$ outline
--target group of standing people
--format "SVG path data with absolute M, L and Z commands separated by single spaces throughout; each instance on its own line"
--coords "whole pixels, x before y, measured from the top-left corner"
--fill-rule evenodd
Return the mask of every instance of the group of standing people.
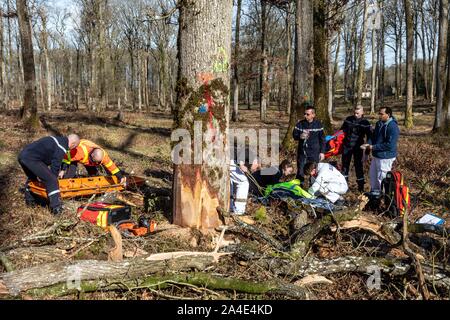
M 331 165 L 319 162 L 324 160 L 325 148 L 325 140 L 324 129 L 320 120 L 316 119 L 316 114 L 313 106 L 306 106 L 304 115 L 305 119 L 298 122 L 293 132 L 293 138 L 298 142 L 297 165 L 297 178 L 304 182 L 306 176 L 312 176 L 312 185 L 308 192 L 314 194 L 320 193 L 333 203 L 342 200 L 341 196 L 347 192 L 351 160 L 353 159 L 355 169 L 357 185 L 360 192 L 364 191 L 365 181 L 363 168 L 365 155 L 372 153 L 372 159 L 369 172 L 371 193 L 375 195 L 380 194 L 382 181 L 390 170 L 397 156 L 397 146 L 399 135 L 399 129 L 397 121 L 392 113 L 392 109 L 388 107 L 379 108 L 379 119 L 373 130 L 370 123 L 364 116 L 364 110 L 362 106 L 355 107 L 352 115 L 346 118 L 341 127 L 345 135 L 343 143 L 342 164 L 342 173 Z
M 355 107 L 352 115 L 346 118 L 341 127 L 345 135 L 343 146 L 341 171 L 329 163 L 321 162 L 325 159 L 326 147 L 324 129 L 320 120 L 316 119 L 315 109 L 311 104 L 305 107 L 304 119 L 298 122 L 293 131 L 293 137 L 298 143 L 296 179 L 300 179 L 301 187 L 303 188 L 306 176 L 310 178 L 310 186 L 307 192 L 313 197 L 321 195 L 331 202 L 338 205 L 343 204 L 343 196 L 348 190 L 348 180 L 352 158 L 354 163 L 358 192 L 364 192 L 365 185 L 364 168 L 364 160 L 371 152 L 372 158 L 369 172 L 370 182 L 370 191 L 374 196 L 381 194 L 381 183 L 391 169 L 397 155 L 397 144 L 399 136 L 399 129 L 397 121 L 392 113 L 392 109 L 388 107 L 379 108 L 379 120 L 373 129 L 370 123 L 364 116 L 364 110 L 362 106 Z M 231 192 L 231 200 L 230 211 L 238 215 L 245 213 L 248 193 L 255 181 L 259 184 L 258 187 L 264 187 L 278 183 L 282 177 L 286 177 L 293 172 L 292 164 L 286 160 L 282 162 L 278 168 L 262 169 L 274 172 L 262 175 L 258 157 L 242 147 L 239 153 L 235 145 L 232 149 L 230 168 Z

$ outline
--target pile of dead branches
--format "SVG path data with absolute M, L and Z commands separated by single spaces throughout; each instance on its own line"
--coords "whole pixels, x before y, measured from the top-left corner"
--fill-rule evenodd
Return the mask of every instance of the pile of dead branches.
M 356 275 L 363 278 L 370 291 L 374 287 L 381 293 L 391 289 L 390 284 L 394 284 L 400 294 L 388 295 L 392 298 L 438 299 L 446 296 L 450 289 L 450 269 L 447 265 L 448 257 L 446 251 L 448 240 L 447 229 L 409 223 L 408 216 L 392 220 L 363 212 L 367 199 L 362 197 L 358 206 L 299 222 L 307 210 L 302 210 L 289 216 L 269 207 L 265 218 L 259 213 L 247 219 L 230 215 L 218 207 L 225 223 L 217 232 L 200 232 L 178 228 L 168 224 L 158 232 L 146 238 L 124 239 L 115 231 L 86 234 L 81 231 L 93 228 L 75 219 L 59 221 L 42 231 L 25 237 L 7 247 L 0 248 L 0 260 L 5 272 L 0 275 L 0 297 L 13 297 L 50 298 L 93 293 L 122 293 L 139 292 L 143 295 L 167 299 L 222 299 L 255 296 L 301 299 L 322 298 L 323 288 L 333 288 L 343 275 Z M 27 259 L 30 263 L 23 265 L 16 263 Z

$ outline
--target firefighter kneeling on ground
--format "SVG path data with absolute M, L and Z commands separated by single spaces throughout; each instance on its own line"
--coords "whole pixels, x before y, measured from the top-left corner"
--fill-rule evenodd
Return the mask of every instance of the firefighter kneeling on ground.
M 84 165 L 87 171 L 89 176 L 94 176 L 99 175 L 98 166 L 103 166 L 111 175 L 115 175 L 119 180 L 121 184 L 126 184 L 126 178 L 122 172 L 110 158 L 106 151 L 96 144 L 86 139 L 82 139 L 77 147 L 69 152 L 67 152 L 62 162 L 61 170 L 59 173 L 59 178 L 72 178 L 76 176 L 77 164 L 80 163 Z
M 73 150 L 77 147 L 80 141 L 79 136 L 75 134 L 71 134 L 66 137 L 61 136 L 55 137 L 51 136 L 42 138 L 24 147 L 18 156 L 18 160 L 28 179 L 25 186 L 25 200 L 27 205 L 32 206 L 36 204 L 35 199 L 28 188 L 28 182 L 31 180 L 40 180 L 45 186 L 50 209 L 53 214 L 60 214 L 63 210 L 61 203 L 59 186 L 58 181 L 58 173 L 61 167 L 61 161 L 68 149 Z

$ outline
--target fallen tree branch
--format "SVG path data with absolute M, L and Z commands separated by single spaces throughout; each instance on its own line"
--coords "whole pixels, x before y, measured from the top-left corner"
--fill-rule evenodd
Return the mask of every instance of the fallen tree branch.
M 309 299 L 313 296 L 304 288 L 279 281 L 270 281 L 262 282 L 250 281 L 232 278 L 216 276 L 206 273 L 193 273 L 189 274 L 181 274 L 159 275 L 148 276 L 141 279 L 130 279 L 117 281 L 113 279 L 88 280 L 80 282 L 79 289 L 73 288 L 67 288 L 67 283 L 62 283 L 47 287 L 28 290 L 25 294 L 40 298 L 47 296 L 59 297 L 79 292 L 89 292 L 115 290 L 122 290 L 153 289 L 152 292 L 156 289 L 164 289 L 174 284 L 180 285 L 195 286 L 206 288 L 212 290 L 224 290 L 252 294 L 279 294 L 298 299 Z
M 287 249 L 282 243 L 266 233 L 256 227 L 246 223 L 239 219 L 239 217 L 228 212 L 221 208 L 217 208 L 217 210 L 222 217 L 230 217 L 236 225 L 241 229 L 245 231 L 249 232 L 268 243 L 271 247 L 279 251 L 287 251 Z M 235 231 L 237 229 L 229 229 Z
M 374 217 L 370 216 L 360 216 L 355 219 L 341 222 L 341 229 L 350 229 L 355 228 L 364 230 L 373 233 L 390 244 L 393 245 L 398 244 L 401 240 L 401 235 L 394 230 L 395 225 L 388 223 L 384 223 L 377 221 Z
M 338 224 L 338 225 L 346 221 L 354 219 L 364 208 L 368 201 L 368 197 L 362 196 L 358 199 L 360 199 L 360 203 L 356 209 L 352 208 L 338 212 L 335 212 L 333 215 L 329 214 L 314 222 L 301 228 L 300 230 L 296 232 L 293 238 L 295 239 L 291 246 L 291 255 L 297 258 L 303 258 L 308 251 L 311 244 L 316 237 L 326 228 L 330 226 L 334 223 Z
M 5 273 L 0 275 L 0 285 L 3 284 L 7 289 L 11 295 L 16 295 L 23 291 L 35 288 L 45 287 L 64 282 L 90 280 L 108 278 L 126 278 L 130 279 L 137 278 L 143 275 L 152 274 L 169 270 L 177 271 L 194 269 L 202 270 L 211 265 L 221 256 L 227 253 L 189 253 L 168 253 L 152 255 L 144 258 L 140 258 L 118 262 L 114 262 L 91 260 L 84 260 L 71 264 L 67 262 L 57 262 Z
M 403 249 L 413 262 L 415 267 L 416 273 L 419 280 L 419 286 L 424 300 L 429 300 L 430 296 L 425 280 L 421 264 L 416 254 L 411 249 L 409 245 L 408 230 L 408 210 L 405 210 L 403 217 Z
M 10 272 L 14 270 L 14 267 L 10 260 L 6 257 L 6 255 L 0 252 L 0 262 L 3 266 L 7 272 Z

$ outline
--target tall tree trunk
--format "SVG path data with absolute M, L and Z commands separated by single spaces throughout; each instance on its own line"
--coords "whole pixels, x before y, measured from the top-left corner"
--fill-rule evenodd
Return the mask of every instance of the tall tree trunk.
M 253 88 L 252 81 L 250 80 L 248 81 L 247 82 L 247 106 L 248 110 L 250 110 L 253 104 Z
M 20 26 L 18 27 L 16 31 L 16 45 L 17 51 L 16 49 L 17 55 L 17 69 L 15 87 L 16 91 L 16 98 L 18 99 L 20 108 L 21 107 L 23 107 L 24 103 L 24 92 L 23 88 L 25 88 L 24 79 L 24 73 L 23 58 L 22 45 L 20 37 Z
M 357 99 L 357 71 L 358 71 L 357 67 L 359 56 L 358 43 L 357 24 L 358 19 L 354 19 L 354 27 L 353 48 L 353 58 L 351 62 L 352 64 L 352 103 L 355 104 Z
M 50 111 L 51 109 L 51 83 L 50 66 L 48 50 L 48 43 L 47 20 L 47 15 L 42 9 L 40 12 L 40 16 L 42 24 L 41 39 L 43 62 L 41 62 L 42 66 L 42 74 L 43 72 L 42 78 L 43 100 L 45 110 Z
M 436 73 L 437 63 L 435 54 L 436 50 L 436 34 L 432 31 L 439 28 L 435 27 L 439 24 L 439 22 L 435 22 L 433 21 L 431 26 L 430 27 L 430 36 L 428 42 L 427 40 L 428 45 L 428 49 L 430 61 L 429 69 L 429 74 L 431 74 L 431 78 L 430 99 L 431 104 L 435 101 L 436 95 L 436 80 L 437 78 Z
M 347 103 L 348 101 L 348 88 L 349 76 L 351 64 L 352 49 L 350 35 L 349 37 L 348 31 L 344 30 L 344 34 L 345 54 L 344 75 L 343 83 L 344 91 L 344 102 Z
M 229 102 L 228 98 L 230 79 L 228 61 L 231 49 L 232 0 L 196 0 L 195 2 L 181 1 L 179 17 L 178 52 L 177 98 L 175 116 L 175 128 L 186 130 L 193 138 L 204 137 L 204 141 L 191 144 L 191 140 L 184 136 L 189 141 L 183 151 L 183 157 L 192 154 L 192 145 L 194 145 L 194 165 L 190 156 L 188 160 L 190 164 L 180 163 L 174 165 L 173 198 L 173 209 L 174 223 L 181 226 L 200 228 L 213 228 L 221 224 L 217 210 L 218 207 L 229 209 L 229 159 L 227 130 L 229 126 Z M 203 97 L 208 107 L 208 113 L 198 113 L 199 106 L 202 102 Z M 198 120 L 201 125 L 201 133 L 195 135 L 194 118 Z M 197 159 L 202 151 L 196 150 L 198 146 L 207 148 L 203 153 L 203 159 Z M 217 147 L 215 156 L 209 152 L 213 147 Z M 211 65 L 218 65 L 222 67 L 211 70 Z M 226 152 L 220 156 L 221 151 Z
M 262 122 L 266 122 L 267 109 L 269 103 L 270 105 L 270 85 L 268 79 L 268 71 L 269 67 L 266 47 L 266 36 L 267 4 L 266 0 L 261 0 L 261 55 L 260 78 L 260 118 Z
M 336 90 L 336 77 L 338 73 L 339 65 L 339 57 L 341 41 L 341 36 L 340 31 L 337 31 L 337 43 L 335 55 L 334 64 L 332 74 L 332 99 L 331 97 L 332 105 L 332 114 L 334 114 L 336 110 L 336 104 L 334 103 Z M 332 116 L 330 116 L 330 119 L 332 119 Z
M 12 39 L 11 20 L 10 22 L 11 17 L 8 16 L 7 19 L 8 42 L 8 53 L 7 62 L 5 67 L 6 81 L 6 88 L 4 97 L 5 105 L 5 106 L 7 110 L 9 109 L 9 105 L 12 95 L 11 93 L 12 91 L 11 81 L 12 77 L 13 59 L 12 50 Z M 10 12 L 10 0 L 6 0 L 7 8 L 7 12 Z
M 407 51 L 406 70 L 407 74 L 406 79 L 406 98 L 405 115 L 405 119 L 404 124 L 406 128 L 413 128 L 413 91 L 414 71 L 413 67 L 414 47 L 414 36 L 413 13 L 411 4 L 411 0 L 404 0 L 405 12 L 406 27 L 407 35 Z
M 333 60 L 331 57 L 331 43 L 330 39 L 326 42 L 328 42 L 326 50 L 328 60 L 327 81 L 327 110 L 330 121 L 332 121 L 333 117 L 332 118 L 333 112 L 333 83 L 334 65 Z
M 286 18 L 286 36 L 287 34 L 286 43 L 287 48 L 286 57 L 286 63 L 285 67 L 286 77 L 286 106 L 287 114 L 289 115 L 291 114 L 292 98 L 292 86 L 291 67 L 292 45 L 292 33 L 291 12 L 293 7 L 292 2 L 290 2 L 287 9 Z
M 399 43 L 399 97 L 402 97 L 403 95 L 403 85 L 402 60 L 402 46 L 403 24 L 403 20 L 401 16 L 399 16 L 399 35 L 398 39 Z
M 35 128 L 39 126 L 39 121 L 37 111 L 36 82 L 35 66 L 33 50 L 32 35 L 31 25 L 26 0 L 17 0 L 17 11 L 19 23 L 19 28 L 21 40 L 22 50 L 23 69 L 25 89 L 24 92 L 24 101 L 22 119 L 26 118 L 29 128 Z
M 417 97 L 419 89 L 418 88 L 418 34 L 418 18 L 417 7 L 415 3 L 413 7 L 410 2 L 411 8 L 410 6 L 410 11 L 413 16 L 413 24 L 412 28 L 414 36 L 413 43 L 414 41 L 414 55 L 413 64 L 414 68 L 413 73 L 414 71 L 413 80 L 413 99 Z
M 326 47 L 329 40 L 327 36 L 326 25 L 326 7 L 325 0 L 315 0 L 314 3 L 314 102 L 317 116 L 321 121 L 327 133 L 332 131 L 331 122 L 328 111 L 327 96 L 327 76 L 329 67 L 328 64 L 328 56 Z
M 423 6 L 424 2 L 425 1 L 421 0 L 419 4 L 419 8 L 421 8 L 421 40 L 422 56 L 423 54 L 422 60 L 422 64 L 424 83 L 425 95 L 425 99 L 428 100 L 429 98 L 428 71 L 427 63 L 426 46 L 425 47 L 426 39 L 425 26 L 424 11 Z
M 379 0 L 379 8 L 381 12 L 381 19 L 380 23 L 381 27 L 379 40 L 380 39 L 378 47 L 380 51 L 379 66 L 380 66 L 379 73 L 379 85 L 378 89 L 379 95 L 379 101 L 381 106 L 384 106 L 385 90 L 385 31 L 386 25 L 385 27 L 384 8 L 384 4 L 383 0 Z
M 233 104 L 232 121 L 234 122 L 238 121 L 239 99 L 239 59 L 240 29 L 241 7 L 242 0 L 237 0 L 237 12 L 235 28 L 235 38 L 234 55 L 233 90 L 234 90 L 233 95 Z
M 371 85 L 371 109 L 370 113 L 373 114 L 375 113 L 376 91 L 376 69 L 377 71 L 376 65 L 377 67 L 376 58 L 377 45 L 376 40 L 376 33 L 375 29 L 372 29 L 372 35 L 371 33 L 372 39 L 371 38 L 372 46 L 372 64 Z
M 96 66 L 97 74 L 97 79 L 98 86 L 97 90 L 98 104 L 98 111 L 106 110 L 107 103 L 106 98 L 106 48 L 105 42 L 106 24 L 105 20 L 106 0 L 97 0 L 98 2 L 98 51 L 97 68 Z
M 293 109 L 289 118 L 289 125 L 285 136 L 282 143 L 283 150 L 289 151 L 293 151 L 295 147 L 292 133 L 295 126 L 304 111 L 304 103 L 312 100 L 313 91 L 314 71 L 313 44 L 314 31 L 313 30 L 313 0 L 296 0 L 295 36 L 294 63 L 294 73 L 292 97 L 292 105 Z
M 363 25 L 361 33 L 361 38 L 359 46 L 359 61 L 357 81 L 357 94 L 356 105 L 362 105 L 362 97 L 364 80 L 365 66 L 365 48 L 367 29 L 367 22 L 366 24 L 367 16 L 367 0 L 364 0 L 364 4 Z
M 138 102 L 138 111 L 141 112 L 142 110 L 142 86 L 141 67 L 142 61 L 141 56 L 141 52 L 139 49 L 137 52 L 136 72 L 136 76 L 137 86 L 136 90 Z
M 446 65 L 447 52 L 448 32 L 448 18 L 449 0 L 440 0 L 439 28 L 439 35 L 438 50 L 437 63 L 436 82 L 437 96 L 436 107 L 435 120 L 433 130 L 435 132 L 442 132 L 444 128 L 443 127 L 443 106 L 445 87 L 447 78 Z
M 5 82 L 5 78 L 6 72 L 5 72 L 4 51 L 4 38 L 3 21 L 2 12 L 0 9 L 0 109 L 6 108 L 5 99 L 5 94 L 7 90 L 5 87 L 6 83 Z
M 398 100 L 400 96 L 400 60 L 398 56 L 399 50 L 399 39 L 397 31 L 397 25 L 396 23 L 394 28 L 395 36 L 395 48 L 396 48 L 394 52 L 395 58 L 395 99 Z

